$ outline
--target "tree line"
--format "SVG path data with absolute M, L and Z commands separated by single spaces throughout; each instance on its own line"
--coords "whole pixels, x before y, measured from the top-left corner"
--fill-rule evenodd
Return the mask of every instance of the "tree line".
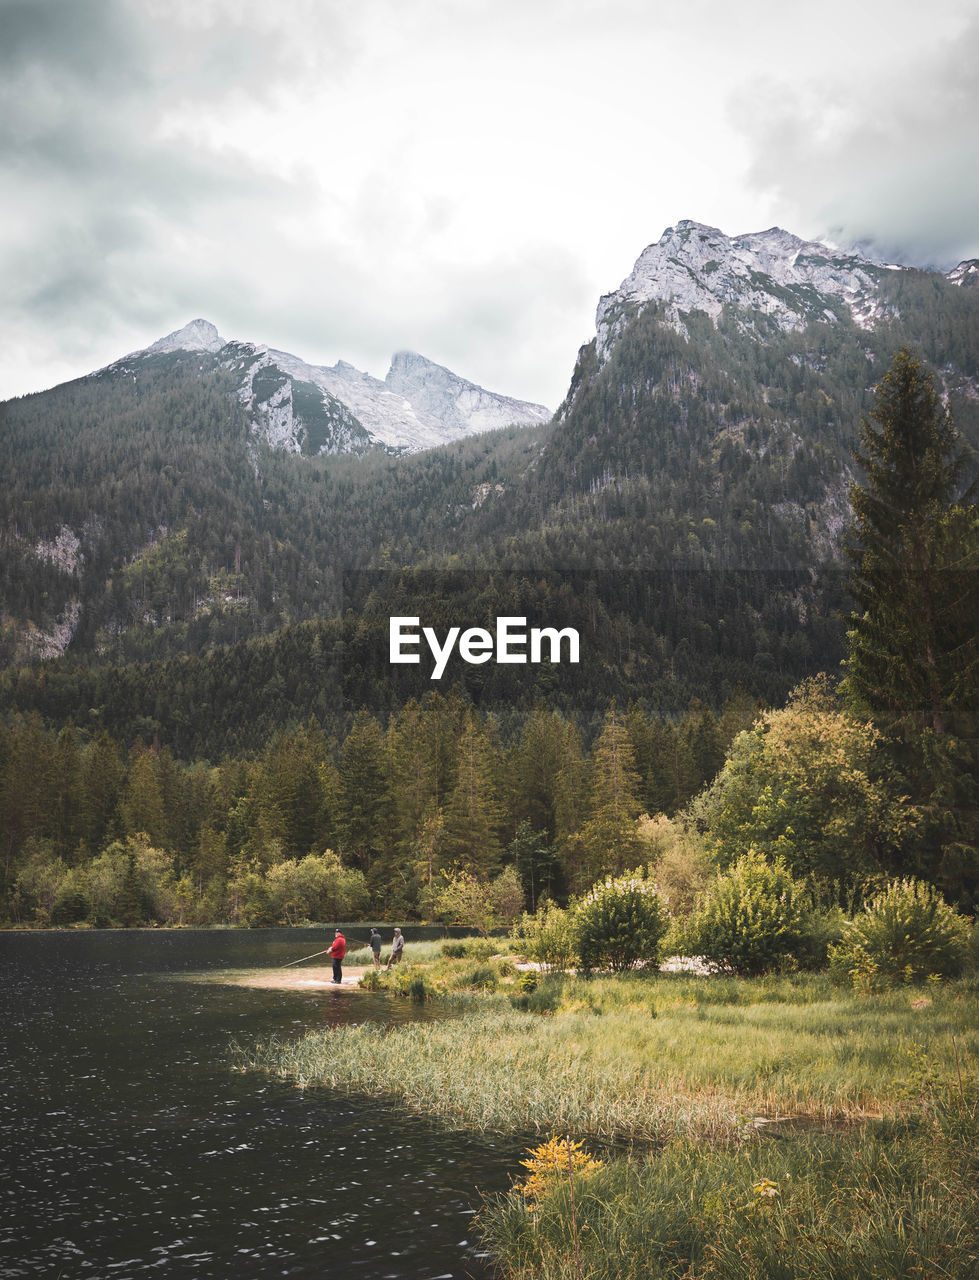
M 606 870 L 625 865 L 640 852 L 635 827 L 642 812 L 675 812 L 715 775 L 731 742 L 758 708 L 743 696 L 730 701 L 718 718 L 706 707 L 694 706 L 677 722 L 652 718 L 636 706 L 609 708 L 595 741 L 587 748 L 575 723 L 540 702 L 507 743 L 495 722 L 454 691 L 411 700 L 384 724 L 363 708 L 342 740 L 329 741 L 316 722 L 273 735 L 253 757 L 228 757 L 217 763 L 179 761 L 167 748 L 137 738 L 128 748 L 105 731 L 91 737 L 70 725 L 56 732 L 35 715 L 13 715 L 0 723 L 0 810 L 4 851 L 3 916 L 13 923 L 133 922 L 133 884 L 141 883 L 142 919 L 205 923 L 289 919 L 286 909 L 263 906 L 269 880 L 308 857 L 330 856 L 359 907 L 390 918 L 425 915 L 445 874 L 465 873 L 484 882 L 513 866 L 531 907 L 544 895 L 563 900 Z M 114 897 L 98 887 L 99 877 L 115 886 Z

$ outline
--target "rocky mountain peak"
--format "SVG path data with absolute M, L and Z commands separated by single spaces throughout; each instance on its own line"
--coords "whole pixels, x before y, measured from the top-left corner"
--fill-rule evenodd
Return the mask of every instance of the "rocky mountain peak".
M 388 377 L 427 367 L 432 368 L 441 368 L 414 351 L 405 349 L 397 351 L 392 355 Z
M 802 328 L 811 318 L 834 317 L 841 301 L 864 323 L 868 296 L 876 292 L 876 281 L 884 268 L 856 255 L 813 241 L 805 241 L 779 227 L 729 238 L 722 230 L 687 219 L 665 230 L 659 241 L 647 247 L 618 289 L 600 299 L 597 316 L 599 355 L 604 356 L 620 329 L 625 316 L 651 302 L 665 303 L 669 322 L 683 332 L 682 314 L 699 310 L 716 320 L 725 304 L 773 317 L 782 329 Z
M 216 352 L 226 345 L 226 341 L 219 333 L 215 325 L 205 319 L 197 318 L 175 331 L 158 340 L 144 350 L 148 353 L 167 353 L 180 350 Z
M 546 407 L 494 393 L 411 351 L 395 352 L 384 385 L 387 391 L 406 398 L 419 420 L 432 426 L 438 422 L 444 439 L 451 439 L 476 431 L 484 431 L 518 423 L 525 425 L 547 422 L 551 415 Z
M 411 350 L 396 351 L 384 382 L 340 359 L 334 366 L 311 365 L 299 357 L 262 344 L 223 338 L 213 323 L 199 318 L 97 373 L 122 370 L 131 374 L 142 357 L 188 351 L 218 354 L 218 364 L 240 376 L 239 398 L 251 417 L 254 432 L 273 448 L 297 452 L 359 452 L 373 445 L 399 453 L 431 447 L 502 426 L 541 424 L 552 415 L 546 407 L 488 391 Z

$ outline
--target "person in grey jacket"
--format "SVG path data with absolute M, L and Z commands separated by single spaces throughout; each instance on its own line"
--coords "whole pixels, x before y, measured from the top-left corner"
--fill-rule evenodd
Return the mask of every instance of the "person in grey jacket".
M 392 965 L 399 963 L 402 958 L 404 946 L 404 939 L 400 929 L 396 927 L 394 931 L 391 954 L 386 969 L 390 969 Z

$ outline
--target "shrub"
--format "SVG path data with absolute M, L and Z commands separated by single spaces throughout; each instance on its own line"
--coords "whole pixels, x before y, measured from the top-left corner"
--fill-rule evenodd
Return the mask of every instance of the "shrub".
M 758 850 L 750 850 L 709 889 L 683 931 L 683 949 L 738 973 L 757 974 L 812 958 L 814 936 L 818 922 L 808 891 L 794 881 L 781 859 L 770 864 Z
M 662 814 L 651 817 L 645 815 L 640 819 L 639 834 L 645 845 L 649 863 L 649 871 L 672 915 L 687 915 L 694 907 L 697 897 L 707 886 L 713 870 L 703 846 L 703 841 L 693 825 L 680 819 L 671 819 Z
M 859 889 L 865 878 L 876 871 L 881 851 L 907 845 L 912 829 L 909 807 L 888 781 L 880 731 L 847 715 L 838 705 L 824 675 L 799 685 L 786 708 L 765 713 L 752 730 L 741 733 L 731 746 L 726 763 L 714 783 L 691 804 L 688 814 L 704 832 L 707 849 L 725 870 L 753 847 L 764 848 L 771 856 L 781 856 L 792 874 L 842 886 L 844 890 Z
M 455 923 L 474 928 L 485 938 L 491 930 L 502 925 L 510 926 L 519 916 L 524 904 L 523 893 L 518 875 L 510 866 L 491 881 L 481 880 L 465 871 L 451 873 L 445 871 L 433 894 L 432 908 L 435 918 L 450 923 Z
M 444 957 L 452 959 L 487 959 L 496 954 L 498 949 L 497 945 L 493 940 L 486 938 L 472 938 L 459 940 L 442 942 L 441 953 Z
M 920 980 L 933 974 L 948 978 L 960 974 L 965 966 L 969 948 L 970 924 L 945 902 L 937 890 L 924 882 L 908 878 L 894 881 L 845 926 L 839 944 L 831 949 L 831 969 L 835 977 L 844 981 L 849 978 L 856 987 L 867 989 L 875 983 L 889 984 L 901 980 Z
M 76 878 L 70 873 L 57 889 L 51 917 L 52 923 L 56 925 L 74 924 L 85 920 L 90 912 L 90 904 Z M 40 916 L 40 907 L 37 912 Z
M 269 868 L 265 874 L 269 908 L 276 919 L 295 926 L 303 917 L 314 920 L 332 920 L 358 918 L 358 914 L 367 904 L 367 888 L 363 873 L 356 869 L 343 866 L 338 855 L 327 849 L 322 855 L 309 854 L 297 861 L 287 859 Z
M 359 980 L 358 986 L 363 989 L 371 991 L 375 991 L 384 990 L 386 985 L 384 978 L 380 970 L 372 966 L 365 971 Z
M 573 930 L 582 966 L 586 969 L 602 967 L 617 972 L 632 968 L 640 961 L 657 963 L 662 939 L 667 930 L 669 921 L 667 909 L 653 882 L 642 877 L 639 871 L 619 877 L 610 877 L 594 886 L 576 905 L 573 912 Z
M 555 1013 L 562 1001 L 565 981 L 564 975 L 547 976 L 541 983 L 533 987 L 525 987 L 521 984 L 518 994 L 510 995 L 511 1004 L 517 1009 L 536 1014 L 550 1014 Z
M 979 974 L 979 920 L 975 920 L 970 931 L 967 946 L 965 970 L 970 974 Z
M 514 932 L 515 945 L 530 961 L 537 964 L 543 972 L 553 972 L 575 967 L 579 960 L 576 938 L 571 914 L 549 901 L 544 901 L 534 915 L 525 914 Z
M 526 1151 L 529 1158 L 519 1162 L 529 1171 L 523 1181 L 514 1184 L 513 1190 L 524 1197 L 532 1205 L 545 1196 L 555 1180 L 566 1182 L 570 1172 L 579 1175 L 588 1175 L 602 1168 L 603 1162 L 595 1159 L 584 1150 L 582 1142 L 555 1136 L 547 1142 Z
M 496 968 L 488 965 L 481 965 L 467 971 L 460 979 L 461 985 L 469 988 L 482 989 L 490 989 L 497 985 L 499 976 Z

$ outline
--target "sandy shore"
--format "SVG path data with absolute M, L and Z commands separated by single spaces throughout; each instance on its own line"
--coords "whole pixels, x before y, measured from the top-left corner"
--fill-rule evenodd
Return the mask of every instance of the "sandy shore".
M 343 982 L 339 987 L 332 983 L 332 966 L 313 966 L 264 970 L 248 970 L 227 980 L 235 984 L 255 988 L 288 990 L 309 990 L 326 989 L 338 993 L 358 990 L 358 981 L 365 971 L 365 967 L 343 965 Z

